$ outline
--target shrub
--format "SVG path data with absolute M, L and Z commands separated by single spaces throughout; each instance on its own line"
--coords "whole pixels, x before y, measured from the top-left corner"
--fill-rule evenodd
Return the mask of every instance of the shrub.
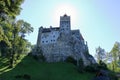
M 96 72 L 100 70 L 99 65 L 97 64 L 91 64 L 93 65 L 89 65 L 84 68 L 85 71 L 88 72 Z
M 109 75 L 110 79 L 113 80 L 118 80 L 118 79 L 115 73 L 114 72 L 110 72 Z
M 23 77 L 23 79 L 30 80 L 31 78 L 31 76 L 27 74 L 24 74 Z
M 84 68 L 86 70 L 84 71 L 91 72 L 97 72 L 101 70 L 108 70 L 107 66 L 104 62 L 100 61 L 99 64 L 93 64 L 89 65 Z
M 22 75 L 16 75 L 15 78 L 17 79 L 21 79 L 30 80 L 31 78 L 32 77 L 28 74 L 24 74 Z
M 43 62 L 46 60 L 44 56 L 42 54 L 40 55 L 34 55 L 33 58 L 38 61 Z
M 82 59 L 79 59 L 79 65 L 77 65 L 78 71 L 81 72 L 79 73 L 84 72 L 84 63 Z
M 65 61 L 71 63 L 73 63 L 75 66 L 77 63 L 77 62 L 73 57 L 69 56 L 70 57 L 67 57 Z
M 106 64 L 102 61 L 100 60 L 99 64 L 99 68 L 102 69 L 108 70 L 106 69 L 108 69 Z
M 22 75 L 16 75 L 15 78 L 18 79 L 22 78 Z

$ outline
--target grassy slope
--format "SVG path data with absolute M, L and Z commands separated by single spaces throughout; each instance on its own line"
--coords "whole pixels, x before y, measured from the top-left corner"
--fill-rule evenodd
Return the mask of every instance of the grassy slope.
M 94 74 L 89 73 L 85 73 L 81 74 L 77 71 L 74 65 L 69 63 L 40 63 L 36 61 L 32 58 L 28 56 L 27 56 L 17 65 L 16 66 L 16 67 L 10 70 L 10 68 L 9 70 L 5 64 L 5 61 L 7 60 L 3 60 L 3 62 L 0 62 L 2 65 L 0 65 L 0 78 L 3 78 L 5 80 L 26 80 L 24 79 L 15 79 L 15 76 L 18 75 L 29 74 L 31 76 L 31 80 L 91 80 L 93 78 Z M 4 66 L 3 64 L 4 61 Z M 5 67 L 2 67 L 3 66 Z

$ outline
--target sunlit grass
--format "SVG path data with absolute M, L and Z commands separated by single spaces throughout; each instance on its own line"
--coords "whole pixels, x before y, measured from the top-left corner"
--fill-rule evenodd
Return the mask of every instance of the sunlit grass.
M 72 65 L 74 64 L 61 62 L 57 63 L 49 63 L 41 62 L 43 63 L 38 62 L 31 57 L 27 56 L 26 56 L 21 60 L 19 61 L 17 65 L 15 65 L 13 69 L 10 69 L 6 66 L 2 67 L 0 70 L 0 71 L 5 70 L 3 74 L 3 72 L 0 72 L 1 74 L 0 73 L 0 78 L 4 79 L 5 80 L 19 80 L 14 77 L 17 75 L 21 75 L 26 74 L 30 75 L 31 79 L 32 80 L 89 80 L 93 78 L 94 76 L 94 74 L 85 72 L 80 74 L 77 70 L 76 67 L 77 66 Z M 18 79 L 21 80 L 26 80 L 24 79 L 20 78 L 22 79 Z
M 26 55 L 21 55 L 19 60 L 16 61 L 16 65 L 15 63 L 13 68 L 9 68 L 9 59 L 8 58 L 4 58 L 0 57 L 0 74 L 4 74 L 2 73 L 7 72 L 11 70 L 17 66 L 17 63 L 18 65 L 21 61 Z

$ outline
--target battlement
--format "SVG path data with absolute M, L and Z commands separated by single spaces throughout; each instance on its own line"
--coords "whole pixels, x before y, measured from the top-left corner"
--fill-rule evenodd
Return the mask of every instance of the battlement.
M 62 61 L 66 60 L 69 56 L 73 57 L 76 60 L 78 60 L 82 58 L 84 63 L 84 65 L 89 65 L 87 64 L 91 63 L 88 57 L 89 55 L 85 54 L 84 53 L 88 51 L 88 48 L 86 43 L 85 45 L 84 39 L 81 33 L 80 34 L 80 30 L 71 30 L 70 16 L 67 16 L 66 14 L 62 16 L 60 16 L 60 27 L 54 27 L 50 26 L 49 28 L 45 28 L 41 26 L 39 29 L 37 44 L 38 47 L 42 50 L 43 54 L 46 59 L 47 62 L 55 62 Z M 41 53 L 37 53 L 37 51 L 35 55 L 39 55 Z M 85 56 L 87 55 L 87 57 Z
M 60 21 L 70 21 L 70 16 L 67 16 L 67 14 L 62 15 L 64 16 L 60 16 Z
M 71 29 L 70 16 L 67 16 L 66 14 L 62 16 L 60 16 L 60 29 L 61 33 L 69 34 L 71 30 Z
M 60 28 L 58 27 L 53 27 L 55 28 L 49 27 L 51 28 L 44 28 L 42 29 L 42 33 L 45 33 L 53 31 L 59 31 Z

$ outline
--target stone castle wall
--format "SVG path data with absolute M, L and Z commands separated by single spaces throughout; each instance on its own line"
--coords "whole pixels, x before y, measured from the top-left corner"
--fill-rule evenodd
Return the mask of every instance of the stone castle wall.
M 64 61 L 67 57 L 71 56 L 72 57 L 76 60 L 78 61 L 81 57 L 84 63 L 84 65 L 88 65 L 95 60 L 94 59 L 94 58 L 90 56 L 89 52 L 87 55 L 86 52 L 88 51 L 88 47 L 84 40 L 84 39 L 81 34 L 79 30 L 71 30 L 70 21 L 70 16 L 65 15 L 60 17 L 60 27 L 54 27 L 56 28 L 49 27 L 51 28 L 46 28 L 40 27 L 39 30 L 37 43 L 37 47 L 41 48 L 42 51 L 44 56 L 45 56 L 47 62 L 53 62 Z M 38 54 L 37 52 L 33 55 L 37 55 Z
M 81 36 L 79 30 L 74 30 L 74 31 L 69 34 L 70 35 L 66 34 L 60 34 L 60 35 L 57 39 L 56 43 L 42 44 L 39 45 L 39 48 L 40 46 L 43 52 L 44 57 L 45 56 L 47 62 L 54 62 L 63 61 L 68 57 L 70 56 L 77 60 L 80 60 L 78 59 L 82 58 L 84 62 L 84 65 L 86 65 L 90 64 L 90 62 L 84 54 L 88 49 L 86 44 L 85 44 L 83 39 L 81 39 Z

